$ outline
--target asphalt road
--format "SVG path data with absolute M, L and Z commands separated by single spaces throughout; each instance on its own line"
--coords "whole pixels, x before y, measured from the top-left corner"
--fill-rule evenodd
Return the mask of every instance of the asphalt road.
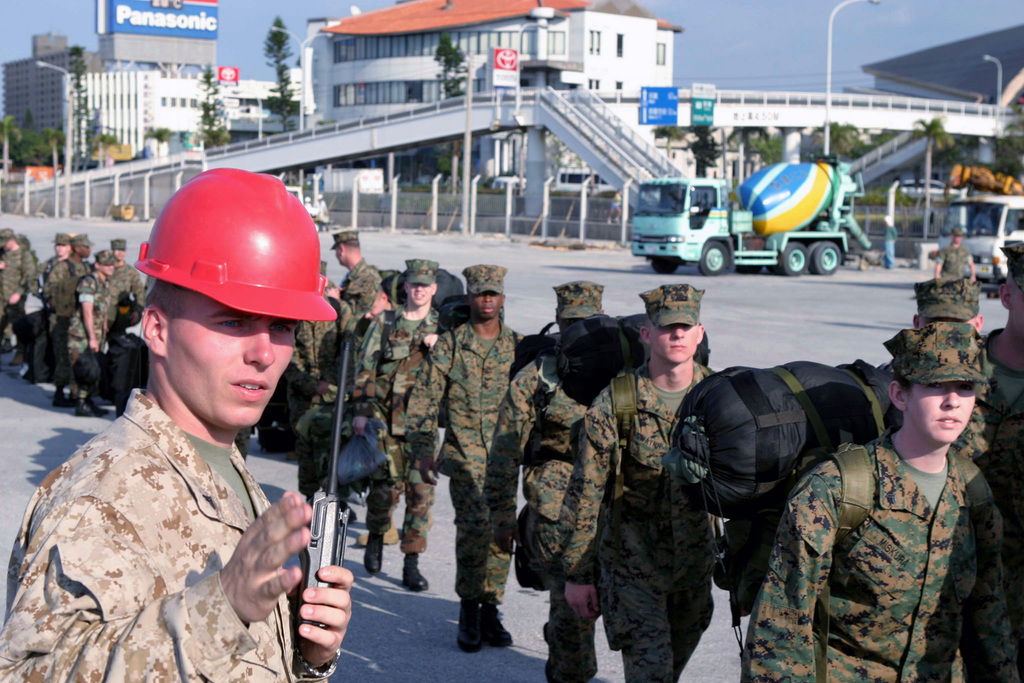
M 701 314 L 710 338 L 712 367 L 719 369 L 735 365 L 766 366 L 802 359 L 839 365 L 860 358 L 876 364 L 889 358 L 881 343 L 911 322 L 914 311 L 912 283 L 927 278 L 927 274 L 906 268 L 861 271 L 843 268 L 833 277 L 784 278 L 766 274 L 702 278 L 694 268 L 681 268 L 672 276 L 656 275 L 645 262 L 618 248 L 575 250 L 543 248 L 498 238 L 464 238 L 404 233 L 369 233 L 362 236 L 365 258 L 378 267 L 402 269 L 406 258 L 432 258 L 453 273 L 475 263 L 495 263 L 508 267 L 506 321 L 517 331 L 531 334 L 553 319 L 555 302 L 552 286 L 583 278 L 605 284 L 605 312 L 618 316 L 643 311 L 638 293 L 667 282 L 687 282 L 706 289 Z M 354 503 L 360 521 L 351 527 L 347 566 L 356 574 L 354 619 L 344 645 L 344 656 L 334 680 L 383 679 L 408 682 L 459 680 L 543 681 L 546 649 L 541 630 L 547 615 L 547 594 L 521 588 L 510 578 L 502 613 L 516 646 L 466 655 L 455 647 L 459 603 L 454 591 L 454 525 L 446 479 L 438 488 L 433 531 L 420 565 L 432 588 L 416 595 L 401 588 L 402 557 L 394 545 L 385 548 L 383 573 L 371 579 L 362 568 L 362 549 L 355 546 L 355 536 L 364 532 L 365 509 L 359 500 Z M 69 410 L 51 408 L 52 385 L 30 385 L 18 377 L 6 354 L 0 374 L 0 467 L 5 472 L 0 499 L 0 547 L 14 540 L 25 507 L 35 487 L 78 446 L 109 425 L 110 418 L 75 418 Z M 132 256 L 149 233 L 149 224 L 3 217 L 0 225 L 28 235 L 41 258 L 49 257 L 54 232 L 88 232 L 97 249 L 107 247 L 111 238 L 126 237 Z M 730 625 L 727 596 L 717 590 L 715 617 L 681 680 L 717 683 L 738 680 L 738 647 Z M 248 463 L 272 501 L 296 486 L 296 467 L 280 454 L 265 454 L 254 444 Z M 598 637 L 599 681 L 623 681 L 621 657 L 609 650 L 599 622 Z M 1001 326 L 1006 318 L 997 299 L 981 299 L 987 331 Z M 329 236 L 321 237 L 330 278 L 339 282 L 345 274 L 329 250 Z

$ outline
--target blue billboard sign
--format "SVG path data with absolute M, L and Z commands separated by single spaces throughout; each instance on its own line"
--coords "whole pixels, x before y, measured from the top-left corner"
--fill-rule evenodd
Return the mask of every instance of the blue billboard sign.
M 98 0 L 97 33 L 123 33 L 143 35 L 216 40 L 218 24 L 218 0 Z
M 641 125 L 677 125 L 678 119 L 678 89 L 674 87 L 643 87 L 641 92 L 639 116 Z

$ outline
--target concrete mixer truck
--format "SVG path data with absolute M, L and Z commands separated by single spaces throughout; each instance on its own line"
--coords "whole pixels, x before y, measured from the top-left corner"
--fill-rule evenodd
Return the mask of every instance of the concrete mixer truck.
M 872 244 L 853 217 L 854 199 L 864 195 L 860 174 L 849 176 L 849 165 L 828 157 L 812 163 L 771 165 L 754 174 L 731 193 L 726 180 L 709 178 L 664 178 L 647 181 L 640 186 L 637 209 L 633 219 L 632 254 L 648 259 L 657 273 L 673 273 L 681 264 L 696 264 L 704 276 L 718 275 L 733 266 L 741 273 L 756 273 L 766 266 L 778 274 L 794 276 L 806 273 L 832 275 L 847 255 L 850 236 L 868 250 Z

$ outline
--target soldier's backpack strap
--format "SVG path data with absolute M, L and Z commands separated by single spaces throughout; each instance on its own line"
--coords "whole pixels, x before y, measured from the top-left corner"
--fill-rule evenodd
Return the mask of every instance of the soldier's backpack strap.
M 869 402 L 879 435 L 885 431 L 884 415 L 880 404 L 874 391 L 856 372 L 844 367 L 844 371 L 852 377 L 862 389 Z
M 831 450 L 834 448 L 820 415 L 812 403 L 806 391 L 792 373 L 784 367 L 779 366 L 771 368 L 786 384 L 802 407 L 815 433 L 819 445 Z
M 385 355 L 386 351 L 390 346 L 390 339 L 397 321 L 397 311 L 393 310 L 388 310 L 383 312 L 381 323 L 381 337 L 377 365 L 377 369 Z
M 618 437 L 618 447 L 615 457 L 614 467 L 612 467 L 612 525 L 613 533 L 617 535 L 621 518 L 621 500 L 623 495 L 624 485 L 621 473 L 623 456 L 629 450 L 637 409 L 637 382 L 635 374 L 621 372 L 610 382 L 612 406 L 616 421 Z

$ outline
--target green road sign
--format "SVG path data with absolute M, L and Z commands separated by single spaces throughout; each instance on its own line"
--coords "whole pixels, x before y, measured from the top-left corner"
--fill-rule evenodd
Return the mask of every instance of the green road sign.
M 714 111 L 715 99 L 693 98 L 691 106 L 691 125 L 696 126 L 709 126 L 713 125 L 714 119 Z

